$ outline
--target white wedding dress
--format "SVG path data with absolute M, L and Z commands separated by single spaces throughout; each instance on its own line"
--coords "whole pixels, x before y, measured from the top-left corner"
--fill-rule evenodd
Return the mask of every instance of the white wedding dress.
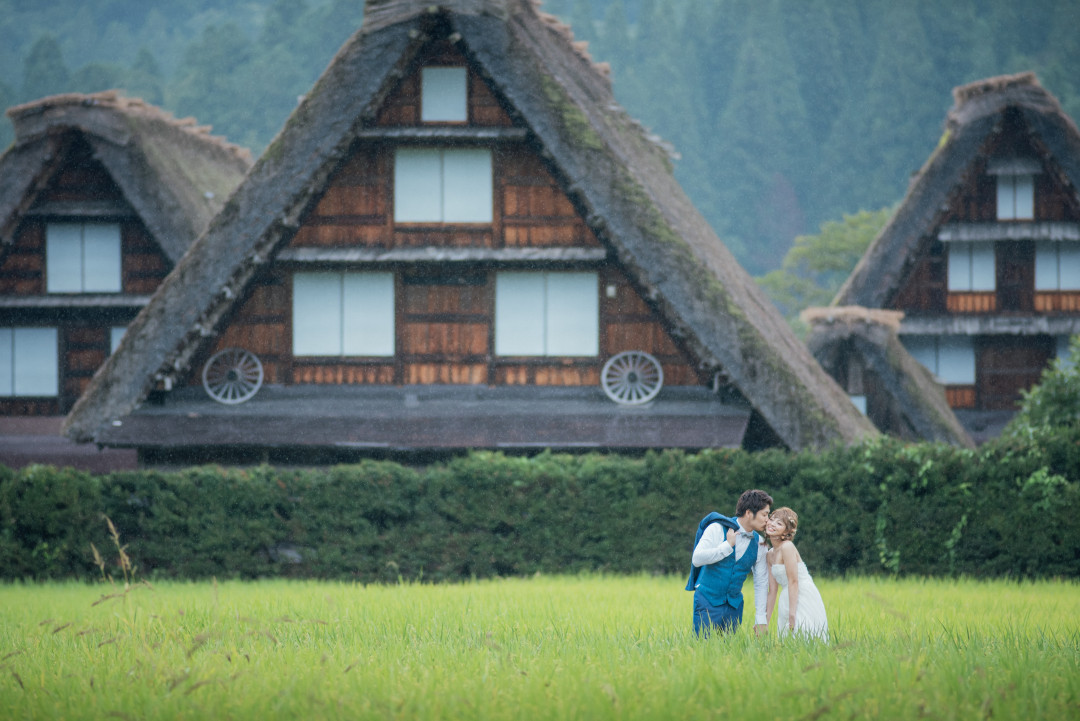
M 797 566 L 798 572 L 798 597 L 794 633 L 788 626 L 789 611 L 788 580 L 784 564 L 773 564 L 771 571 L 779 586 L 779 596 L 777 616 L 778 633 L 782 638 L 789 633 L 809 638 L 828 639 L 828 625 L 826 612 L 822 598 L 804 563 L 800 561 Z

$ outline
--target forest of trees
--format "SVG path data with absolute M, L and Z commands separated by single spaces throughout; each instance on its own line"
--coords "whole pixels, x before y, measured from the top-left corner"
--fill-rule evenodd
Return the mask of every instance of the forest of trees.
M 542 8 L 569 23 L 595 60 L 610 62 L 618 102 L 681 153 L 675 173 L 694 202 L 747 269 L 756 276 L 777 269 L 798 236 L 814 232 L 828 222 L 894 205 L 904 194 L 909 176 L 926 160 L 938 140 L 954 86 L 997 74 L 1033 70 L 1074 119 L 1080 115 L 1080 4 L 1072 0 L 754 0 L 546 0 Z M 0 0 L 0 105 L 5 107 L 59 92 L 120 88 L 183 117 L 189 115 L 258 155 L 346 39 L 361 25 L 363 0 Z M 10 144 L 12 131 L 6 119 L 0 127 L 0 144 Z

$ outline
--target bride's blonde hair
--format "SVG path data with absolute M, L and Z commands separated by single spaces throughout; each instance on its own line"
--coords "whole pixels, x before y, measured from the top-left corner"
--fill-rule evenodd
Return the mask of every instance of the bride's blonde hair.
M 798 525 L 798 516 L 793 510 L 787 507 L 782 507 L 773 511 L 770 516 L 770 520 L 778 520 L 784 524 L 784 531 L 778 538 L 777 547 L 785 541 L 791 541 L 794 537 L 797 531 Z

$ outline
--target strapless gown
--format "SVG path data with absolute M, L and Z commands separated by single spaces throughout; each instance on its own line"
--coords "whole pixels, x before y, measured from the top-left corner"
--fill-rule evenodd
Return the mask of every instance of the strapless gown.
M 798 562 L 798 582 L 799 586 L 794 635 L 816 638 L 823 640 L 828 640 L 828 625 L 826 612 L 822 598 L 807 569 L 805 563 Z M 788 625 L 789 606 L 787 573 L 783 564 L 774 564 L 771 569 L 773 576 L 779 585 L 779 593 L 777 617 L 778 634 L 782 637 L 792 632 Z

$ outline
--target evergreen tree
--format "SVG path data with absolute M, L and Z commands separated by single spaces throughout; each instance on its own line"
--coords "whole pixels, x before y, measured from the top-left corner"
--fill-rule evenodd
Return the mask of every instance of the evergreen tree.
M 876 207 L 897 201 L 903 195 L 910 175 L 918 170 L 936 144 L 941 131 L 941 120 L 949 104 L 949 98 L 933 91 L 935 84 L 926 37 L 914 8 L 907 3 L 889 4 L 880 20 L 879 50 L 869 78 L 861 93 L 852 96 L 837 121 L 825 150 L 824 176 L 819 184 L 827 218 L 861 207 Z
M 784 36 L 780 0 L 770 0 L 756 5 L 747 19 L 747 38 L 740 51 L 728 103 L 715 126 L 721 153 L 713 177 L 722 205 L 718 210 L 730 218 L 730 226 L 738 235 L 755 241 L 741 261 L 753 272 L 769 266 L 782 256 L 796 235 L 804 230 L 804 217 L 799 199 L 790 179 L 807 171 L 807 149 L 810 145 L 806 111 L 795 80 L 795 66 Z
M 124 83 L 125 91 L 129 96 L 141 98 L 147 102 L 156 105 L 161 105 L 164 99 L 160 68 L 154 56 L 147 48 L 143 47 L 139 50 L 133 63 L 127 73 Z
M 87 64 L 80 68 L 71 75 L 71 86 L 73 90 L 84 93 L 90 93 L 117 88 L 121 85 L 124 74 L 124 69 L 116 65 L 105 63 L 93 62 Z
M 232 23 L 220 26 L 207 26 L 196 42 L 189 46 L 179 71 L 180 78 L 174 87 L 171 104 L 181 116 L 192 115 L 202 123 L 211 124 L 217 133 L 226 135 L 232 142 L 252 147 L 259 137 L 253 126 L 253 120 L 261 115 L 262 99 L 267 86 L 252 86 L 243 72 L 251 57 L 252 50 L 251 43 L 237 26 Z
M 870 244 L 887 222 L 893 212 L 890 208 L 876 211 L 861 211 L 852 215 L 845 215 L 842 221 L 828 221 L 822 224 L 818 235 L 803 235 L 796 237 L 791 248 L 784 257 L 780 268 L 769 272 L 757 280 L 792 325 L 798 330 L 803 330 L 798 322 L 799 313 L 809 307 L 829 305 Z
M 59 44 L 54 36 L 47 34 L 40 37 L 31 48 L 25 60 L 22 91 L 22 99 L 27 101 L 72 90 L 69 71 L 64 61 Z

